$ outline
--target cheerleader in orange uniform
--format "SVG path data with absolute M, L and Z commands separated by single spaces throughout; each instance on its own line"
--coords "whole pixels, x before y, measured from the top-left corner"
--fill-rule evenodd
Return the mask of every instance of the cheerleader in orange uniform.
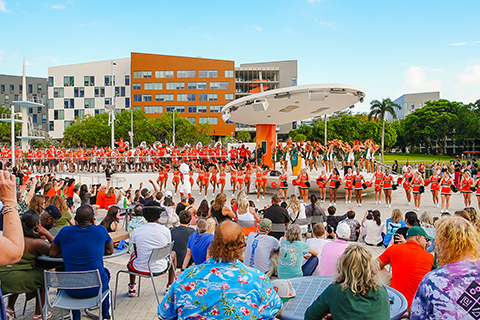
M 418 169 L 418 170 L 423 179 L 425 179 L 425 169 L 426 167 L 423 161 L 419 164 Z
M 420 187 L 423 186 L 424 182 L 419 172 L 415 171 L 413 177 L 412 181 L 414 202 L 414 210 L 418 211 L 421 203 L 421 196 Z
M 358 166 L 356 169 L 356 173 L 353 178 L 357 206 L 360 207 L 362 206 L 362 200 L 363 184 L 365 181 L 363 176 L 360 171 L 360 169 Z
M 390 176 L 390 172 L 387 168 L 385 171 L 385 174 L 382 179 L 383 184 L 383 188 L 385 196 L 386 208 L 391 207 L 391 203 L 392 199 L 391 197 L 392 191 L 393 179 L 391 175 Z
M 407 172 L 404 174 L 403 179 L 404 183 L 403 184 L 407 200 L 407 205 L 408 207 L 411 203 L 411 194 L 412 190 L 411 186 L 411 182 L 413 178 L 413 174 L 412 169 L 411 167 L 408 167 Z
M 204 173 L 203 170 L 203 166 L 200 166 L 198 169 L 198 176 L 196 182 L 196 183 L 199 187 L 200 190 L 199 195 L 202 195 L 203 185 L 203 177 Z
M 232 165 L 230 168 L 230 182 L 233 189 L 233 194 L 235 194 L 236 188 L 236 171 L 234 167 Z
M 265 167 L 266 168 L 262 170 L 262 186 L 263 190 L 262 199 L 265 199 L 266 189 L 266 188 L 268 184 L 268 174 L 270 170 Z
M 326 199 L 326 195 L 327 183 L 326 185 L 327 178 L 325 170 L 322 170 L 320 175 L 317 179 L 316 181 L 320 191 L 320 202 L 324 203 Z
M 217 184 L 217 188 L 220 184 L 221 186 L 221 193 L 225 192 L 224 191 L 224 189 L 226 182 L 226 170 L 224 165 L 223 164 L 220 168 L 219 177 Z
M 212 196 L 215 196 L 216 187 L 217 185 L 217 181 L 218 165 L 216 164 L 213 165 L 215 166 L 211 166 L 211 170 L 210 184 L 212 185 L 213 189 Z
M 347 174 L 345 176 L 345 185 L 346 199 L 345 203 L 347 204 L 351 203 L 353 186 L 353 177 L 352 168 L 348 168 Z
M 239 191 L 243 190 L 244 186 L 244 173 L 242 169 L 240 168 L 239 168 L 236 175 L 237 179 L 236 181 L 237 191 Z
M 259 202 L 259 199 L 260 195 L 263 185 L 263 173 L 261 168 L 259 167 L 257 167 L 256 172 L 255 186 L 257 190 L 257 202 Z
M 463 193 L 465 207 L 470 207 L 471 205 L 471 197 L 472 193 L 471 186 L 472 188 L 474 182 L 473 179 L 470 174 L 470 171 L 466 170 L 465 170 L 461 179 L 460 186 L 461 184 L 461 189 L 462 195 Z
M 247 163 L 246 168 L 245 172 L 244 170 L 245 178 L 245 185 L 247 189 L 247 196 L 250 192 L 250 188 L 252 179 L 251 178 L 252 173 L 251 166 L 249 163 Z
M 308 174 L 306 169 L 301 169 L 301 172 L 297 179 L 300 183 L 299 188 L 300 196 L 303 200 L 305 204 L 308 200 L 308 193 L 310 185 L 310 178 Z
M 448 173 L 445 173 L 440 181 L 441 191 L 441 197 L 442 201 L 441 206 L 441 212 L 448 212 L 450 198 L 452 194 L 451 186 L 453 182 L 453 181 Z
M 158 182 L 160 189 L 158 190 L 162 191 L 163 189 L 164 180 L 165 180 L 164 174 L 164 170 L 165 170 L 163 166 L 160 166 L 158 172 L 159 175 L 157 179 L 157 184 Z
M 332 205 L 336 206 L 337 194 L 338 188 L 340 184 L 340 176 L 338 170 L 334 167 L 331 174 L 325 182 L 327 185 L 328 183 L 330 198 L 330 202 L 329 206 L 333 206 Z
M 288 183 L 288 176 L 285 168 L 282 169 L 282 174 L 280 175 L 277 183 L 279 187 L 280 193 L 280 197 L 286 199 L 287 199 Z
M 381 186 L 383 179 L 384 174 L 382 171 L 380 166 L 377 166 L 377 170 L 372 177 L 372 182 L 374 182 L 375 196 L 375 204 L 381 204 L 381 196 L 382 186 Z
M 210 177 L 210 173 L 206 167 L 205 166 L 204 171 L 203 178 L 201 182 L 202 186 L 202 189 L 204 189 L 205 198 L 207 196 L 208 188 Z
M 432 194 L 432 198 L 434 205 L 434 207 L 438 207 L 439 201 L 440 182 L 441 178 L 438 174 L 437 168 L 436 170 L 434 167 L 433 171 L 433 175 L 429 178 L 430 180 L 430 187 Z
M 174 165 L 173 175 L 172 184 L 174 185 L 175 189 L 174 195 L 175 193 L 176 195 L 178 188 L 179 183 L 180 185 L 180 172 L 177 165 Z

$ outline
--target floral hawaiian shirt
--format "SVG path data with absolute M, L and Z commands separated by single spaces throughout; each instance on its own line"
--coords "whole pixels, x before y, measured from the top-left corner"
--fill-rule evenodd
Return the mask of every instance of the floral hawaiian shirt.
M 133 244 L 130 240 L 132 237 L 134 230 L 139 227 L 147 223 L 147 222 L 143 216 L 134 216 L 129 223 L 128 227 L 129 237 L 129 248 L 130 252 L 133 252 Z
M 275 291 L 268 276 L 253 268 L 248 267 L 239 261 L 227 262 L 217 262 L 212 258 L 203 263 L 185 270 L 172 285 L 158 308 L 159 318 L 170 319 L 271 319 L 281 312 L 282 304 L 281 300 Z

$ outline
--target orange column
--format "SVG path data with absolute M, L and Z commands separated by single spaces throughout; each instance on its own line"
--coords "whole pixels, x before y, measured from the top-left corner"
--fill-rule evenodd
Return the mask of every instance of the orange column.
M 272 149 L 276 144 L 276 125 L 262 124 L 258 124 L 256 127 L 256 144 L 257 148 L 259 147 L 266 146 L 266 153 L 263 157 L 263 164 L 267 165 L 271 168 L 273 168 L 272 155 Z

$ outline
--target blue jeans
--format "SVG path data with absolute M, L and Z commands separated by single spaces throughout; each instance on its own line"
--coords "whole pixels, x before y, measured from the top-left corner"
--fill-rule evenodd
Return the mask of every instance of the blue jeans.
M 302 267 L 303 276 L 311 276 L 315 270 L 318 264 L 319 258 L 315 256 L 311 256 L 307 261 Z

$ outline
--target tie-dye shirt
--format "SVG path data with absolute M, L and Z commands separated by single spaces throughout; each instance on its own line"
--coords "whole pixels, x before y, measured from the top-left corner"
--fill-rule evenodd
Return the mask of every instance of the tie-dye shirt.
M 268 276 L 256 269 L 248 267 L 239 261 L 225 262 L 217 262 L 212 258 L 200 264 L 184 271 L 172 285 L 164 298 L 158 307 L 158 316 L 163 319 L 272 319 L 281 312 L 282 302 L 276 293 Z
M 449 264 L 428 273 L 421 282 L 419 286 L 411 306 L 411 320 L 437 319 L 480 319 L 480 260 L 473 261 L 461 261 Z

